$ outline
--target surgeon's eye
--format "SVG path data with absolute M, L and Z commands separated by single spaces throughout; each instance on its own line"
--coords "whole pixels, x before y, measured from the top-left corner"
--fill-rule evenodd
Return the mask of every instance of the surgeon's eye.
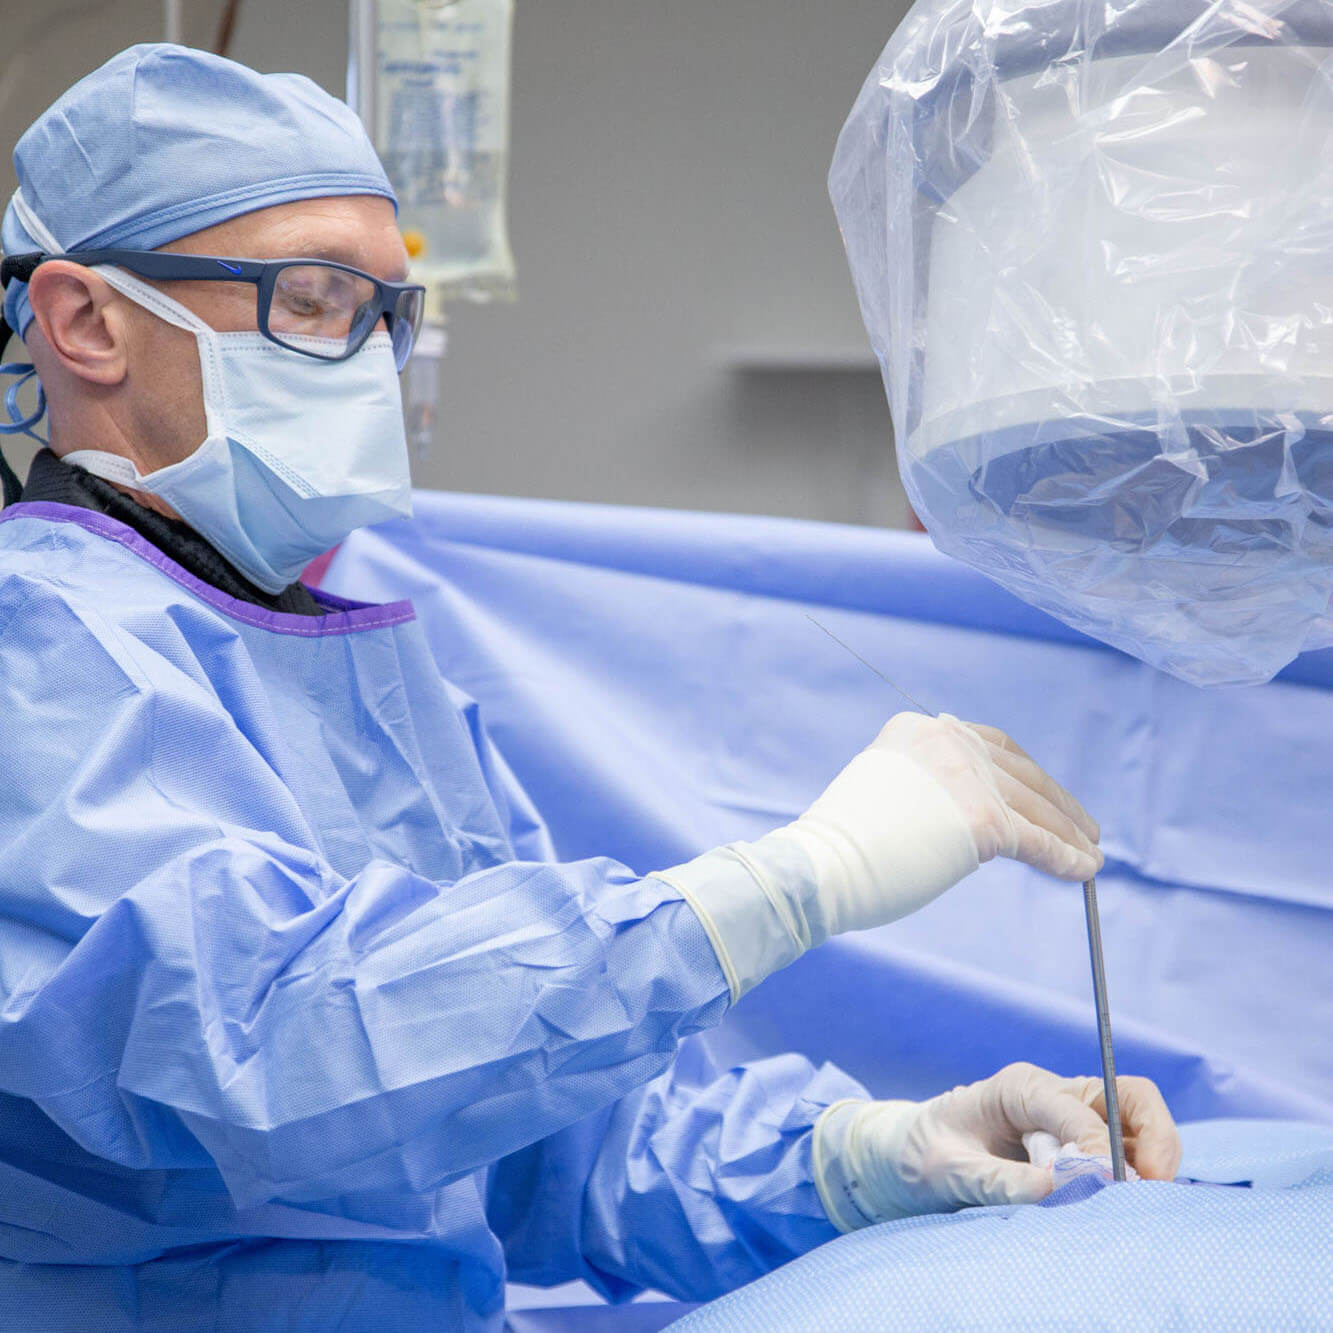
M 357 309 L 376 295 L 373 284 L 361 276 L 339 269 L 313 265 L 293 265 L 281 269 L 275 284 L 270 314 L 270 326 L 278 332 L 298 332 L 326 336 L 345 336 L 349 331 Z
M 285 305 L 290 312 L 297 315 L 312 317 L 319 314 L 325 307 L 317 295 L 311 292 L 289 291 L 284 294 Z

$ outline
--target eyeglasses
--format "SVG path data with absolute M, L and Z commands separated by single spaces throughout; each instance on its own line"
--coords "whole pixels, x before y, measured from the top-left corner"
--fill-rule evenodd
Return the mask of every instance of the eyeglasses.
M 263 261 L 124 249 L 107 249 L 58 254 L 38 252 L 5 257 L 0 268 L 0 289 L 11 279 L 27 282 L 43 261 L 61 258 L 84 266 L 115 265 L 148 279 L 241 282 L 256 285 L 258 330 L 271 341 L 300 354 L 330 361 L 344 360 L 359 350 L 383 318 L 392 340 L 396 366 L 401 372 L 413 348 L 422 319 L 425 288 L 418 284 L 385 281 L 338 262 L 316 259 Z

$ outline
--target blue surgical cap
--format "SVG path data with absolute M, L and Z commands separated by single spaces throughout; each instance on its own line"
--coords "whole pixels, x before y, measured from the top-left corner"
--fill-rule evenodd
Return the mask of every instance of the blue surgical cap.
M 123 51 L 70 88 L 26 131 L 13 151 L 23 203 L 63 250 L 116 247 L 148 250 L 255 209 L 306 198 L 343 195 L 375 195 L 394 200 L 392 188 L 362 124 L 350 108 L 301 75 L 260 73 L 228 59 L 176 45 L 143 43 Z M 23 221 L 12 200 L 4 215 L 0 244 L 7 255 L 50 249 Z M 21 335 L 32 318 L 25 283 L 10 282 L 3 305 L 7 323 Z

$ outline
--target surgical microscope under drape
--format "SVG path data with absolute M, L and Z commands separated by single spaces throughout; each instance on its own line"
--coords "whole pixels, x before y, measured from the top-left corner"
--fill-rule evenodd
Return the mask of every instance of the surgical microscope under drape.
M 896 31 L 866 82 L 839 140 L 830 182 L 866 325 L 891 398 L 902 474 L 913 504 L 937 545 L 1066 623 L 1196 684 L 1262 682 L 1303 651 L 1333 643 L 1333 161 L 1333 8 L 1320 0 L 1196 3 L 1191 0 L 1076 0 L 1008 5 L 923 0 Z

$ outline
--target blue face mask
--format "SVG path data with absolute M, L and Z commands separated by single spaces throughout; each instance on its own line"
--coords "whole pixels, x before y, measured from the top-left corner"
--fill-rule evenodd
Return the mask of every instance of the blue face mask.
M 192 312 L 148 284 L 118 269 L 98 268 L 102 277 L 130 300 L 197 337 L 208 437 L 192 455 L 177 463 L 142 475 L 126 457 L 97 450 L 76 450 L 63 458 L 103 478 L 162 498 L 254 584 L 274 594 L 296 580 L 309 562 L 361 527 L 412 514 L 408 452 L 393 349 L 388 333 L 375 333 L 346 361 L 322 361 L 279 346 L 257 332 L 216 332 Z M 310 338 L 312 349 L 324 340 Z

